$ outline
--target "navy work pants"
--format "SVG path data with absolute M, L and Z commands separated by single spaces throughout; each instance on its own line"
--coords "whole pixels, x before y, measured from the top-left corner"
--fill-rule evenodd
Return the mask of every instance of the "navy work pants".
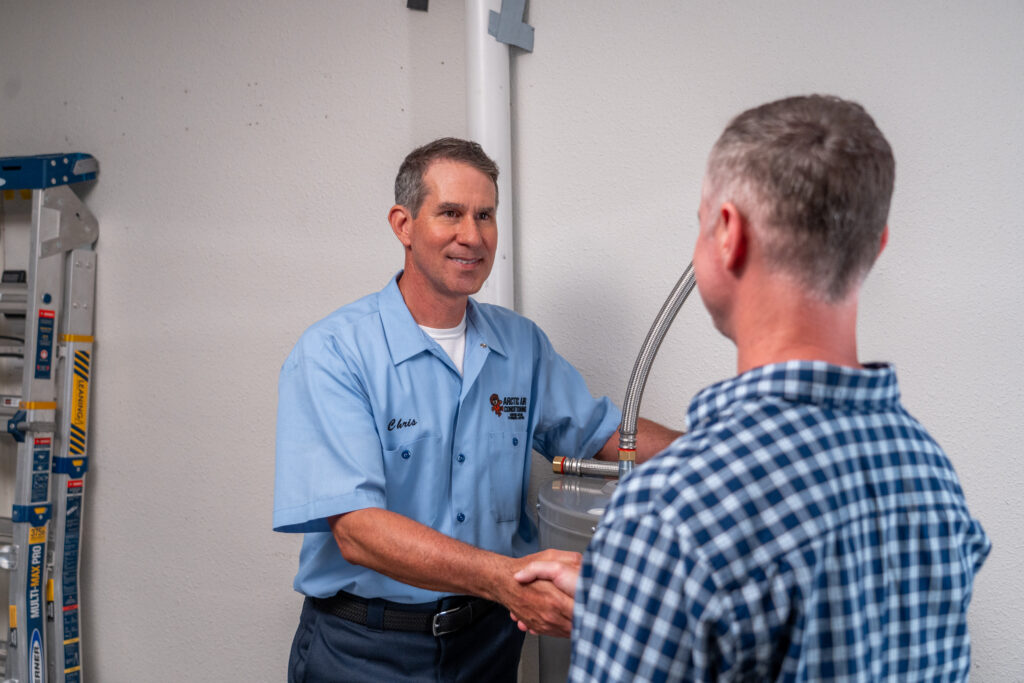
M 519 631 L 506 609 L 498 604 L 475 622 L 454 633 L 435 637 L 431 634 L 374 629 L 316 609 L 308 597 L 304 603 L 291 651 L 288 670 L 288 683 L 384 682 L 391 683 L 432 682 L 436 683 L 477 682 L 515 683 L 524 634 Z

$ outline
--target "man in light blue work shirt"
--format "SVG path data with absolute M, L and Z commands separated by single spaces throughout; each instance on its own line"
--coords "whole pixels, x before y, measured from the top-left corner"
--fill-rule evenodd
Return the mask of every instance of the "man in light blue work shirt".
M 469 300 L 490 273 L 496 246 L 497 167 L 475 143 L 445 137 L 410 153 L 396 178 L 396 204 L 389 212 L 389 223 L 405 250 L 405 267 L 384 289 L 340 309 L 307 330 L 283 365 L 280 380 L 274 520 L 274 530 L 305 533 L 295 589 L 307 596 L 289 662 L 289 681 L 378 680 L 515 680 L 522 637 L 508 611 L 539 633 L 568 634 L 572 600 L 544 581 L 523 586 L 512 576 L 531 559 L 579 563 L 576 553 L 537 551 L 536 532 L 525 510 L 531 447 L 548 457 L 617 457 L 615 433 L 621 413 L 607 398 L 593 399 L 579 373 L 556 352 L 540 328 L 508 309 Z M 668 444 L 678 434 L 643 419 L 639 423 L 638 458 L 641 462 Z

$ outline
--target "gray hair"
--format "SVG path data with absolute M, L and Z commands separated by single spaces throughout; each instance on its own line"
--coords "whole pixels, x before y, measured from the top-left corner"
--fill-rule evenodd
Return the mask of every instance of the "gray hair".
M 433 141 L 410 152 L 403 161 L 395 180 L 395 203 L 405 207 L 416 217 L 426 197 L 427 189 L 422 178 L 432 163 L 439 161 L 454 161 L 466 163 L 488 176 L 494 184 L 496 205 L 498 200 L 497 180 L 499 173 L 498 165 L 486 154 L 478 143 L 451 137 L 445 137 Z
M 842 299 L 861 282 L 877 256 L 888 215 L 894 182 L 895 163 L 889 143 L 861 105 L 832 96 L 813 95 L 779 100 L 745 111 L 732 120 L 715 144 L 709 157 L 705 195 L 715 211 L 723 201 L 732 201 L 741 212 L 754 219 L 770 266 L 791 275 L 822 300 L 834 303 Z

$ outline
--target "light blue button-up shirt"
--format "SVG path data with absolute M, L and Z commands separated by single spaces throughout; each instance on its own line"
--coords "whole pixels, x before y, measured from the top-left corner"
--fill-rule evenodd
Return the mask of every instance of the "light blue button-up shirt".
M 535 528 L 525 510 L 531 447 L 548 457 L 590 457 L 596 453 L 616 429 L 622 415 L 608 398 L 593 399 L 578 371 L 556 352 L 543 332 L 529 320 L 502 307 L 468 301 L 464 374 L 460 375 L 446 352 L 415 323 L 397 286 L 397 275 L 386 288 L 340 309 L 307 329 L 285 362 L 280 375 L 273 526 L 276 531 L 305 533 L 294 589 L 309 596 L 326 597 L 343 590 L 365 597 L 412 603 L 432 601 L 443 595 L 407 585 L 344 560 L 326 523 L 329 516 L 366 508 L 380 508 L 399 513 L 463 542 L 504 555 L 521 556 L 537 549 Z

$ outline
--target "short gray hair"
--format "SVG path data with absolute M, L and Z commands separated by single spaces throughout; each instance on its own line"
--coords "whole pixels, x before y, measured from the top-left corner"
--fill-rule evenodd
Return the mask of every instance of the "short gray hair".
M 894 182 L 895 163 L 889 143 L 861 105 L 832 96 L 813 95 L 783 99 L 745 111 L 732 120 L 715 144 L 708 160 L 706 196 L 716 210 L 723 201 L 731 201 L 760 227 L 769 265 L 794 277 L 818 297 L 833 303 L 842 299 L 864 278 L 877 256 L 888 215 Z
M 497 180 L 499 172 L 497 164 L 486 154 L 478 143 L 451 137 L 445 137 L 433 141 L 410 152 L 403 161 L 395 180 L 395 203 L 408 209 L 416 217 L 428 191 L 422 179 L 431 164 L 437 161 L 455 161 L 468 164 L 489 177 L 494 185 L 496 205 L 498 200 Z

